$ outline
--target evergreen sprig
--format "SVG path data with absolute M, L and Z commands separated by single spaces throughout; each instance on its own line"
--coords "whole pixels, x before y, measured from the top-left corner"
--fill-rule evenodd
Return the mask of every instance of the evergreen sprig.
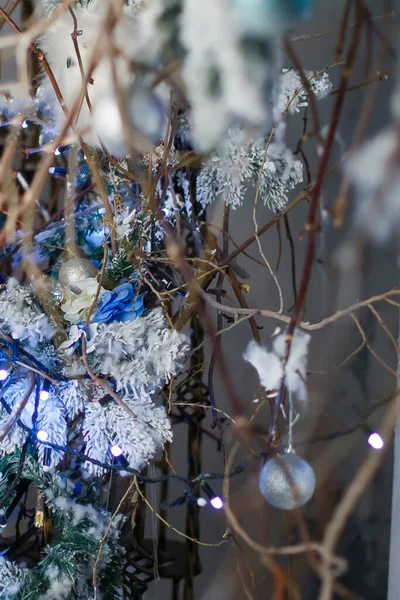
M 39 491 L 43 495 L 53 523 L 54 538 L 44 550 L 44 556 L 37 566 L 30 570 L 17 593 L 9 596 L 9 600 L 36 600 L 42 595 L 73 600 L 82 598 L 80 590 L 87 589 L 87 599 L 92 594 L 91 571 L 87 566 L 93 564 L 112 515 L 92 504 L 93 495 L 90 489 L 87 498 L 84 490 L 78 497 L 74 492 L 74 485 L 68 480 L 42 472 L 33 454 L 28 453 L 24 462 L 20 478 L 35 483 Z M 118 598 L 118 590 L 121 584 L 123 559 L 124 551 L 118 543 L 118 530 L 116 525 L 112 525 L 109 534 L 102 547 L 102 559 L 98 566 L 98 585 L 103 598 L 113 600 Z M 7 498 L 10 485 L 13 481 L 20 466 L 21 452 L 17 452 L 12 455 L 3 455 L 0 460 L 1 477 L 0 482 L 0 503 L 10 502 L 12 498 Z M 56 589 L 60 585 L 60 595 L 56 596 L 47 595 L 52 588 Z M 2 566 L 0 563 L 0 580 Z

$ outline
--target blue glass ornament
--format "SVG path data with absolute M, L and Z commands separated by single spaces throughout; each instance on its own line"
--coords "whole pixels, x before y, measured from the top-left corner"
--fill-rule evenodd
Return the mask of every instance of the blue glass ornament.
M 299 21 L 309 18 L 311 16 L 314 0 L 230 0 L 233 14 L 240 26 L 243 35 L 250 37 L 260 37 L 262 38 L 279 36 Z
M 283 510 L 292 510 L 301 507 L 309 501 L 315 490 L 316 481 L 314 472 L 311 466 L 306 461 L 295 454 L 280 455 L 270 459 L 266 462 L 260 472 L 259 485 L 260 490 L 265 499 L 274 507 Z
M 78 165 L 76 177 L 76 190 L 78 194 L 85 190 L 90 186 L 91 182 L 91 171 L 90 167 L 85 158 L 81 158 L 83 159 L 79 161 Z

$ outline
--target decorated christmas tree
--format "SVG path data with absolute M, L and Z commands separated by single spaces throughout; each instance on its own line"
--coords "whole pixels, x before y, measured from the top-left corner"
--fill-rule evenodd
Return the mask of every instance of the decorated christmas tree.
M 351 597 L 339 579 L 348 567 L 335 546 L 349 514 L 378 466 L 380 453 L 372 452 L 337 505 L 322 537 L 311 533 L 301 510 L 319 490 L 311 453 L 296 437 L 296 427 L 310 408 L 309 348 L 313 332 L 351 315 L 362 337 L 362 346 L 348 354 L 346 363 L 367 347 L 381 362 L 356 315 L 359 309 L 368 306 L 397 348 L 395 338 L 374 306 L 380 299 L 397 305 L 398 290 L 350 305 L 318 322 L 310 322 L 306 314 L 313 268 L 321 264 L 317 248 L 326 229 L 349 222 L 351 231 L 342 246 L 345 263 L 356 261 L 361 244 L 387 241 L 398 225 L 398 97 L 394 93 L 392 126 L 363 147 L 369 104 L 357 131 L 351 154 L 342 147 L 338 125 L 363 36 L 375 40 L 379 62 L 396 66 L 390 42 L 363 1 L 346 2 L 333 63 L 314 71 L 302 66 L 288 32 L 313 15 L 314 2 L 305 0 L 45 0 L 9 2 L 0 15 L 12 32 L 2 38 L 1 50 L 11 49 L 16 60 L 15 81 L 2 83 L 0 105 L 2 153 L 0 164 L 1 257 L 0 330 L 0 524 L 4 529 L 0 560 L 0 598 L 11 600 L 146 598 L 149 582 L 160 577 L 173 580 L 173 598 L 195 599 L 194 578 L 201 570 L 199 547 L 229 544 L 238 566 L 240 589 L 236 596 L 227 589 L 224 598 L 256 598 L 254 578 L 242 552 L 245 544 L 256 554 L 269 584 L 265 598 L 301 598 L 301 582 L 291 570 L 291 556 L 307 557 L 320 583 L 320 598 Z M 272 547 L 246 530 L 229 489 L 246 496 L 245 477 L 256 473 L 258 501 L 293 516 L 287 541 Z M 223 334 L 244 322 L 250 324 L 252 337 L 238 360 L 255 368 L 259 382 L 249 385 L 246 399 L 237 393 L 222 349 Z M 276 298 L 275 307 L 250 308 L 246 297 L 252 285 L 238 261 L 252 244 L 258 249 L 257 266 Z M 215 544 L 201 539 L 200 512 L 219 510 L 224 532 Z M 284 226 L 291 253 L 291 299 L 285 295 L 278 270 Z M 236 244 L 228 228 L 243 206 L 252 217 L 254 234 Z M 297 259 L 288 216 L 298 204 L 304 207 L 302 239 L 305 255 Z M 181 473 L 172 462 L 175 429 L 187 427 L 187 469 Z M 329 171 L 342 168 L 346 168 L 337 202 L 327 207 L 323 191 Z M 261 242 L 262 234 L 278 230 L 278 265 L 272 263 Z M 390 437 L 394 422 L 390 410 L 380 434 L 371 432 L 370 445 L 379 450 Z M 202 467 L 201 442 L 205 434 L 215 443 L 213 458 Z M 346 200 L 351 183 L 363 202 L 355 200 L 354 215 L 347 216 Z M 170 523 L 174 510 L 185 515 L 185 532 Z M 227 403 L 215 394 L 215 372 L 222 380 Z M 320 123 L 320 102 L 332 107 L 332 115 Z M 257 223 L 257 209 L 264 206 L 269 215 L 266 224 Z M 287 142 L 291 128 L 302 131 L 296 146 Z M 368 83 L 376 56 L 370 55 L 366 67 Z M 260 325 L 264 317 L 279 327 L 270 331 Z M 331 83 L 331 69 L 340 73 L 336 90 Z M 149 535 L 145 517 L 155 519 Z M 308 155 L 316 150 L 314 166 Z

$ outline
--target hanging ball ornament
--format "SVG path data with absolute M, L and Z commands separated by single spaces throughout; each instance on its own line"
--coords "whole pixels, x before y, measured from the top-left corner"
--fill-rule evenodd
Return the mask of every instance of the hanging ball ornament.
M 97 271 L 95 267 L 88 259 L 82 258 L 72 258 L 63 263 L 59 272 L 59 283 L 65 288 L 77 294 L 81 292 L 80 288 L 75 284 L 85 279 L 92 278 L 97 276 Z
M 299 21 L 309 18 L 314 4 L 314 0 L 230 0 L 233 15 L 236 19 L 239 26 L 243 34 L 250 37 L 259 37 L 261 38 L 278 36 L 285 32 Z
M 273 506 L 279 509 L 288 510 L 299 508 L 308 502 L 314 493 L 316 482 L 314 471 L 310 465 L 303 459 L 292 453 L 290 454 L 280 455 L 268 460 L 264 465 L 260 472 L 259 485 L 260 490 L 265 499 Z

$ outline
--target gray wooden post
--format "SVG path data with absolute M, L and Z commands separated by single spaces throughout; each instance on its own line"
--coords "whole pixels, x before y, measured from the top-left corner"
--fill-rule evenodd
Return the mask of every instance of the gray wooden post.
M 397 421 L 395 430 L 394 449 L 393 483 L 392 502 L 391 536 L 390 545 L 389 578 L 388 600 L 400 600 L 400 402 L 397 398 Z M 399 360 L 398 371 L 398 389 L 400 381 L 400 362 Z

